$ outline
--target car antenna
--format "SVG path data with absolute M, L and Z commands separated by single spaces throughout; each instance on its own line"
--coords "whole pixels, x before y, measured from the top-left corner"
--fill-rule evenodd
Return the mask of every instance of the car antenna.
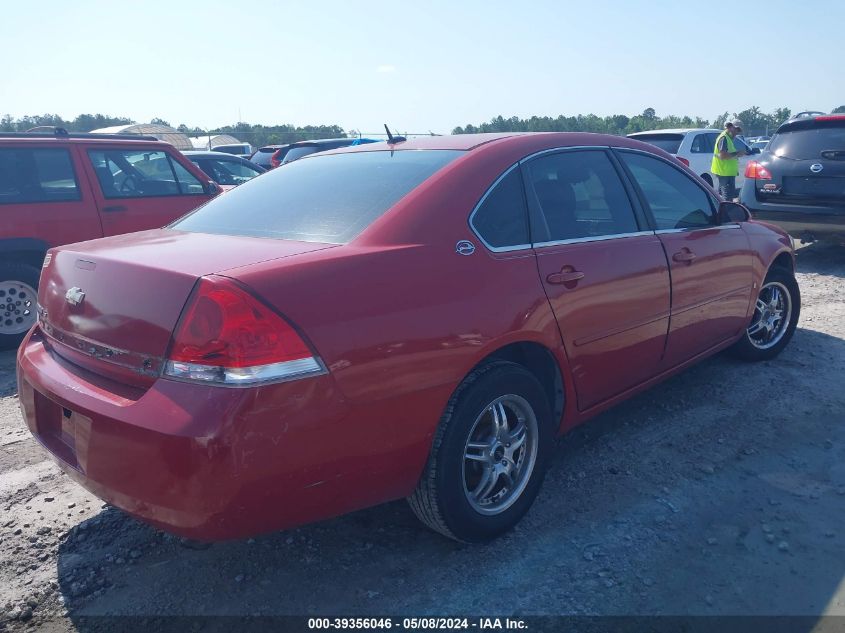
M 383 124 L 385 129 L 388 137 L 387 144 L 393 144 L 406 141 L 407 139 L 403 136 L 393 136 L 388 127 L 387 124 Z

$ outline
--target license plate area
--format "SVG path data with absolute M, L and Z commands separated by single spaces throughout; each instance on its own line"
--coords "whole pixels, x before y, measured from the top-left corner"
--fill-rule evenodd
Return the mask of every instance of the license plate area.
M 52 401 L 35 390 L 34 399 L 38 435 L 44 445 L 55 455 L 74 468 L 81 469 L 77 456 L 77 438 L 80 428 L 88 419 Z
M 783 178 L 783 194 L 790 196 L 816 198 L 839 199 L 845 198 L 845 177 L 788 177 Z

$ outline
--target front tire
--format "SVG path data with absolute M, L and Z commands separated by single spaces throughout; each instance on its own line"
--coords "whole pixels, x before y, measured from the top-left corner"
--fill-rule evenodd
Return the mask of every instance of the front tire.
M 418 518 L 435 531 L 461 542 L 482 542 L 490 540 L 509 530 L 525 515 L 539 492 L 554 437 L 553 418 L 546 394 L 537 379 L 521 365 L 508 362 L 495 362 L 475 370 L 463 381 L 450 400 L 436 432 L 430 456 L 417 488 L 408 500 Z
M 10 262 L 0 263 L 0 350 L 5 350 L 17 347 L 36 320 L 37 289 L 40 271 L 36 268 L 29 265 Z
M 741 338 L 731 349 L 735 356 L 748 361 L 757 361 L 768 360 L 777 356 L 786 346 L 792 337 L 799 318 L 801 303 L 800 292 L 795 276 L 783 268 L 773 268 L 768 273 L 759 292 L 751 322 Z

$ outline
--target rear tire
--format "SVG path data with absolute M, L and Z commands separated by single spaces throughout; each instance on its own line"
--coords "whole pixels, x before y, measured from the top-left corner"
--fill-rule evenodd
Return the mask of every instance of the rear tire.
M 488 541 L 511 529 L 526 513 L 539 492 L 554 439 L 553 417 L 545 392 L 535 376 L 518 364 L 500 361 L 476 369 L 466 377 L 450 400 L 438 426 L 429 458 L 416 490 L 407 500 L 417 517 L 432 529 L 452 539 L 468 543 Z
M 747 361 L 759 361 L 773 359 L 783 350 L 792 337 L 800 315 L 801 300 L 799 287 L 793 273 L 782 268 L 772 268 L 767 275 L 759 292 L 751 322 L 741 338 L 730 350 L 733 355 Z
M 2 262 L 0 266 L 0 350 L 12 349 L 17 347 L 36 320 L 37 291 L 40 273 L 38 269 L 30 265 L 11 262 Z

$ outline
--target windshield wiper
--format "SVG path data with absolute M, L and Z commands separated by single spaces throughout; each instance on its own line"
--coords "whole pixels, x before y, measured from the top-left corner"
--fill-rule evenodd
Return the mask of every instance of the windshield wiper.
M 845 160 L 845 150 L 823 150 L 821 153 L 821 157 L 830 160 Z

